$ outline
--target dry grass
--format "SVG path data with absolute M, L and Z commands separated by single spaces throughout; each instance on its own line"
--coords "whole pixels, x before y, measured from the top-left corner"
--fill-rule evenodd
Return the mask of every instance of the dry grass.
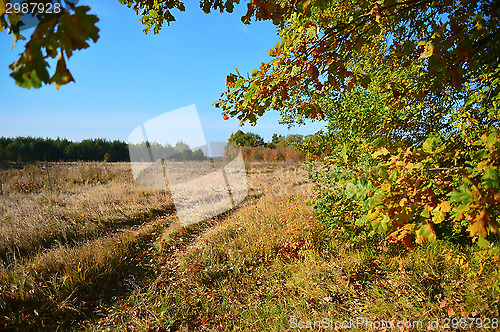
M 125 285 L 123 280 L 139 278 L 144 272 L 144 268 L 136 265 L 136 257 L 143 254 L 143 250 L 149 245 L 149 241 L 172 221 L 172 217 L 156 219 L 146 223 L 135 229 L 129 229 L 118 234 L 80 243 L 74 247 L 60 246 L 30 259 L 23 259 L 10 269 L 0 269 L 0 307 L 3 314 L 0 319 L 0 326 L 7 327 L 22 326 L 26 329 L 41 330 L 53 330 L 57 328 L 69 328 L 77 320 L 95 314 L 100 303 L 133 290 L 133 285 Z
M 310 196 L 312 185 L 307 179 L 306 173 L 301 163 L 283 162 L 262 163 L 256 162 L 246 164 L 248 179 L 248 184 L 250 192 L 258 194 L 289 195 L 299 194 L 305 197 Z
M 116 279 L 115 283 L 124 285 L 124 269 L 147 265 L 143 260 L 146 256 L 136 251 L 148 250 L 143 238 L 155 238 L 155 231 L 165 227 L 172 219 L 155 218 L 156 215 L 173 215 L 173 207 L 170 195 L 165 190 L 142 190 L 134 184 L 129 165 L 125 163 L 54 163 L 27 166 L 21 169 L 5 169 L 0 171 L 1 188 L 0 197 L 0 217 L 3 221 L 0 225 L 0 256 L 3 264 L 0 268 L 0 326 L 4 327 L 25 325 L 50 330 L 55 327 L 70 327 L 73 321 L 98 314 L 100 300 L 112 298 L 102 290 L 120 288 L 116 286 L 106 287 L 110 279 Z M 262 172 L 254 172 L 249 177 L 250 192 L 255 195 L 264 190 L 260 186 L 269 184 L 270 177 L 261 183 Z M 173 228 L 177 235 L 193 228 Z M 99 300 L 87 300 L 87 296 L 99 296 Z M 91 287 L 97 283 L 97 290 Z M 201 225 L 194 225 L 194 230 Z
M 172 213 L 173 207 L 171 199 L 165 191 L 144 190 L 136 186 L 132 180 L 129 164 L 79 163 L 77 164 L 55 164 L 39 166 L 28 166 L 21 170 L 0 170 L 2 182 L 2 195 L 0 195 L 0 232 L 2 236 L 0 240 L 0 255 L 4 263 L 10 264 L 18 258 L 37 250 L 61 243 L 68 243 L 72 240 L 79 240 L 93 237 L 100 233 L 112 230 L 124 223 L 130 223 L 155 213 Z
M 247 164 L 249 189 L 252 196 L 238 208 L 201 223 L 182 228 L 174 221 L 174 215 L 154 217 L 156 209 L 169 213 L 162 204 L 169 198 L 165 192 L 134 188 L 126 164 L 95 164 L 55 165 L 49 170 L 62 172 L 61 178 L 33 176 L 35 169 L 4 171 L 1 199 L 9 203 L 1 214 L 16 216 L 18 225 L 30 225 L 29 220 L 48 220 L 48 211 L 57 211 L 68 219 L 56 224 L 51 249 L 37 250 L 35 238 L 52 235 L 50 227 L 33 230 L 28 236 L 32 255 L 18 256 L 12 265 L 0 269 L 0 329 L 52 330 L 131 331 L 196 331 L 255 330 L 278 331 L 292 330 L 291 321 L 316 321 L 326 318 L 337 321 L 361 318 L 373 320 L 407 320 L 427 322 L 431 319 L 458 318 L 493 318 L 499 315 L 500 289 L 500 261 L 498 249 L 482 250 L 458 247 L 449 243 L 421 246 L 410 252 L 396 246 L 385 247 L 373 242 L 362 242 L 348 246 L 342 239 L 333 237 L 316 218 L 312 207 L 306 205 L 309 189 L 302 170 L 296 164 Z M 92 234 L 84 237 L 74 236 L 75 241 L 59 241 L 69 220 L 76 220 L 77 211 L 84 211 L 87 217 L 76 222 L 75 234 Z M 40 182 L 32 192 L 24 192 L 30 176 Z M 56 200 L 50 209 L 43 209 L 48 203 L 41 198 Z M 96 228 L 91 231 L 80 230 L 84 224 Z M 377 330 L 362 326 L 357 330 Z M 420 328 L 409 328 L 404 331 L 416 331 Z
M 375 243 L 365 243 L 353 248 L 331 235 L 317 220 L 312 209 L 305 205 L 303 196 L 278 196 L 268 195 L 251 204 L 247 204 L 236 213 L 207 230 L 192 242 L 189 229 L 172 227 L 166 230 L 155 245 L 157 262 L 155 267 L 160 273 L 142 283 L 133 294 L 114 303 L 106 316 L 84 325 L 91 330 L 126 331 L 130 330 L 211 331 L 242 330 L 293 331 L 292 321 L 320 321 L 324 318 L 339 322 L 362 318 L 372 321 L 414 321 L 415 325 L 403 331 L 418 331 L 420 320 L 426 329 L 429 320 L 450 318 L 497 318 L 500 299 L 498 253 L 459 248 L 449 243 L 420 247 L 411 252 L 395 247 L 380 250 Z M 363 325 L 356 330 L 373 331 L 378 329 Z M 479 265 L 485 269 L 478 272 Z
M 0 205 L 0 231 L 2 235 L 0 241 L 0 327 L 33 325 L 35 330 L 45 326 L 50 317 L 57 317 L 64 326 L 78 316 L 91 309 L 92 301 L 83 302 L 78 300 L 85 293 L 100 294 L 91 288 L 93 283 L 98 283 L 101 287 L 106 284 L 106 280 L 120 274 L 136 247 L 158 227 L 165 228 L 165 220 L 154 216 L 170 215 L 167 224 L 171 222 L 174 209 L 170 195 L 166 191 L 141 189 L 133 183 L 129 163 L 55 163 L 28 166 L 21 169 L 5 169 L 0 171 L 1 186 Z

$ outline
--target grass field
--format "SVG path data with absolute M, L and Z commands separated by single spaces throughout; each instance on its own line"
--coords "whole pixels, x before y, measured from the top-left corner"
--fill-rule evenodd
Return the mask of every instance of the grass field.
M 380 331 L 380 323 L 403 324 L 401 331 L 434 330 L 491 331 L 498 327 L 500 288 L 500 258 L 497 248 L 484 250 L 464 248 L 448 243 L 430 244 L 408 251 L 398 246 L 367 242 L 349 243 L 335 237 L 316 219 L 313 209 L 306 204 L 311 187 L 298 165 L 283 163 L 268 164 L 256 163 L 247 164 L 249 195 L 241 205 L 221 215 L 187 227 L 180 227 L 175 220 L 175 209 L 169 193 L 163 190 L 144 190 L 134 184 L 129 164 L 123 163 L 55 163 L 0 170 L 1 191 L 0 196 L 0 330 L 181 331 L 212 331 L 243 330 L 286 331 L 301 326 L 319 330 L 320 324 L 343 328 L 341 323 L 357 320 L 358 325 L 351 330 Z

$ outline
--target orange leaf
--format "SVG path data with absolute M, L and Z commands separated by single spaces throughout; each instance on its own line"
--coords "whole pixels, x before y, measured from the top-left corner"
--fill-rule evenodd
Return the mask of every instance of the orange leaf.
M 485 210 L 487 209 L 484 209 L 476 216 L 475 221 L 468 229 L 471 235 L 478 235 L 481 237 L 485 238 L 487 235 L 487 231 L 488 223 L 490 219 L 491 215 Z
M 379 4 L 377 3 L 375 3 L 372 7 L 369 13 L 370 13 L 370 15 L 374 16 L 377 23 L 381 22 L 380 21 L 381 16 L 380 11 L 381 13 L 381 8 Z

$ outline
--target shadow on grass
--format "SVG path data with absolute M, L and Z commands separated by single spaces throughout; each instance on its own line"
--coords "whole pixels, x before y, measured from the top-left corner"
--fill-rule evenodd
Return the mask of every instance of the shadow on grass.
M 85 238 L 88 244 L 103 237 L 121 237 L 121 230 L 129 230 L 133 227 L 138 226 L 136 232 L 142 232 L 142 234 L 122 248 L 121 257 L 114 262 L 111 270 L 98 271 L 85 275 L 83 279 L 73 282 L 76 286 L 69 288 L 64 287 L 64 279 L 53 277 L 48 274 L 49 280 L 42 280 L 43 287 L 54 288 L 48 291 L 53 297 L 43 296 L 43 292 L 31 297 L 25 297 L 21 294 L 15 297 L 3 292 L 5 296 L 3 304 L 0 300 L 0 329 L 8 331 L 49 331 L 73 329 L 78 326 L 83 326 L 86 322 L 98 320 L 109 316 L 113 307 L 119 302 L 136 292 L 139 286 L 150 282 L 156 278 L 159 272 L 155 257 L 154 244 L 160 235 L 167 227 L 171 227 L 178 222 L 168 222 L 169 217 L 174 216 L 176 210 L 154 210 L 146 216 L 156 219 L 157 223 L 151 227 L 155 220 L 145 224 L 144 217 L 135 217 L 120 223 L 110 222 L 104 225 L 104 230 L 95 234 L 92 239 Z M 184 249 L 206 230 L 237 212 L 243 205 L 260 198 L 262 194 L 254 194 L 248 196 L 240 205 L 217 216 L 199 223 L 180 228 L 179 235 L 170 245 L 176 249 L 171 251 L 172 256 L 178 251 Z M 77 250 L 80 243 L 76 237 L 66 243 L 69 249 Z M 10 285 L 0 285 L 0 287 L 10 287 Z

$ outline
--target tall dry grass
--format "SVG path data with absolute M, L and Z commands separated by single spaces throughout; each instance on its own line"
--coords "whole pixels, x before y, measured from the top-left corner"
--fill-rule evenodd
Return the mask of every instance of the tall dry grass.
M 179 243 L 186 246 L 189 237 L 194 239 L 201 228 L 211 227 L 214 221 L 186 229 L 173 226 L 155 242 L 157 237 L 174 218 L 172 201 L 167 192 L 159 190 L 144 190 L 134 185 L 129 164 L 85 163 L 55 163 L 34 165 L 19 169 L 1 170 L 0 217 L 0 249 L 3 266 L 0 265 L 0 328 L 22 326 L 35 330 L 73 327 L 76 322 L 99 315 L 105 302 L 111 301 L 121 287 L 126 294 L 140 291 L 141 278 L 137 277 L 137 285 L 129 287 L 125 285 L 129 275 L 135 276 L 139 270 L 146 270 L 161 274 L 165 267 L 156 261 L 157 249 L 166 259 L 174 253 L 168 251 L 168 231 L 172 233 L 177 251 Z M 250 195 L 257 197 L 263 194 L 281 194 L 299 189 L 307 193 L 308 185 L 299 166 L 288 163 L 252 163 L 248 165 L 248 182 Z M 166 218 L 148 218 L 159 214 L 167 214 Z
M 0 257 L 4 263 L 11 263 L 18 258 L 41 248 L 46 248 L 59 243 L 67 243 L 71 241 L 96 236 L 103 232 L 111 231 L 128 223 L 139 222 L 144 216 L 159 213 L 171 213 L 173 209 L 172 200 L 166 191 L 143 190 L 135 185 L 132 179 L 130 167 L 127 163 L 110 164 L 104 163 L 58 163 L 27 166 L 21 169 L 0 170 L 1 189 L 0 200 Z
M 157 275 L 144 281 L 126 298 L 117 300 L 108 310 L 106 317 L 96 318 L 83 326 L 90 331 L 132 330 L 137 331 L 165 330 L 178 331 L 296 331 L 298 321 L 305 330 L 321 330 L 319 323 L 326 319 L 330 324 L 327 329 L 346 329 L 360 331 L 397 330 L 372 327 L 366 322 L 411 322 L 410 327 L 403 325 L 402 331 L 421 331 L 427 329 L 429 321 L 439 320 L 444 331 L 445 319 L 449 319 L 448 330 L 472 331 L 497 329 L 500 299 L 499 276 L 500 270 L 498 250 L 481 250 L 477 248 L 462 248 L 450 243 L 427 244 L 410 251 L 399 245 L 382 248 L 375 242 L 361 242 L 355 246 L 350 246 L 330 232 L 320 223 L 311 207 L 306 205 L 304 196 L 267 195 L 243 207 L 232 215 L 206 230 L 202 235 L 190 240 L 190 234 L 184 229 L 170 228 L 157 240 L 155 254 Z M 349 320 L 356 322 L 359 317 L 365 322 L 350 329 Z M 453 318 L 456 324 L 460 319 L 468 321 L 467 326 L 452 325 Z M 178 250 L 184 242 L 188 242 L 184 250 Z M 490 327 L 484 329 L 487 319 Z M 307 327 L 305 322 L 317 325 Z M 341 325 L 346 320 L 347 327 Z

